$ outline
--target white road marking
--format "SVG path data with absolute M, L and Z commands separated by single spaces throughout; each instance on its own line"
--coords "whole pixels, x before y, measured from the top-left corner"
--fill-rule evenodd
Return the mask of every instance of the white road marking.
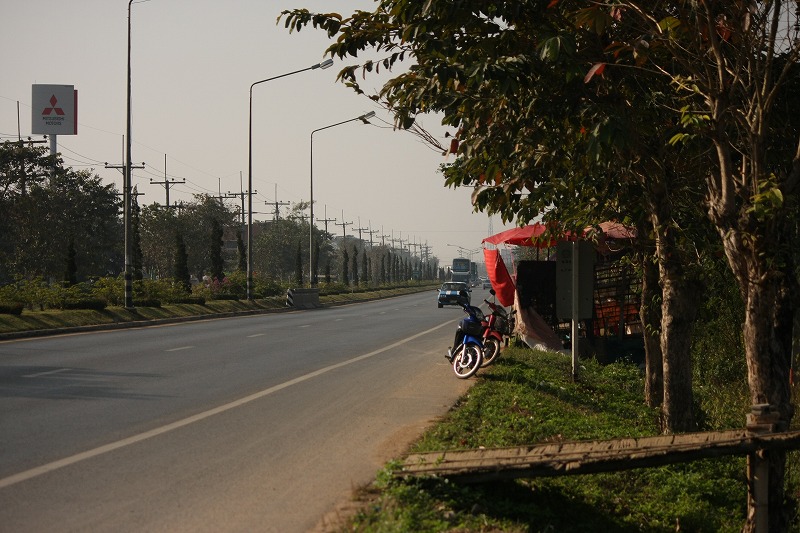
M 34 378 L 49 375 L 70 371 L 70 368 L 63 368 L 54 370 L 45 371 L 37 373 L 25 375 L 22 377 L 29 378 Z
M 266 335 L 267 334 L 261 333 L 257 334 L 249 335 L 248 338 L 254 338 Z
M 167 352 L 172 352 L 181 351 L 194 348 L 194 346 L 181 346 L 183 347 L 178 347 L 170 349 L 164 350 Z
M 452 319 L 432 328 L 368 353 L 317 370 L 220 406 L 151 430 L 58 460 L 0 479 L 0 489 L 49 473 L 54 471 L 149 439 L 209 418 L 213 416 L 247 404 L 272 394 L 335 370 L 367 359 L 401 346 L 406 343 L 435 331 L 445 326 L 452 326 Z

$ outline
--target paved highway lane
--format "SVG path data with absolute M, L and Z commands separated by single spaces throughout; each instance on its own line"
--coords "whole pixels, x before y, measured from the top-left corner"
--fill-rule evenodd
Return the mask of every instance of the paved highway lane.
M 434 292 L 334 308 L 0 343 L 0 531 L 306 531 L 355 487 L 368 482 L 385 461 L 399 454 L 407 443 L 436 417 L 444 414 L 469 383 L 456 379 L 443 356 L 463 311 L 456 308 L 436 309 Z

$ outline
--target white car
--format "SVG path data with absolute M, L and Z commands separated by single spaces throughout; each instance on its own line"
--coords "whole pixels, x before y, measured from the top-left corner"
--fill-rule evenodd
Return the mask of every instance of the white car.
M 469 286 L 465 283 L 461 282 L 445 282 L 438 291 L 437 304 L 440 309 L 445 305 L 455 305 L 470 304 L 471 299 L 469 294 L 470 290 Z M 466 298 L 461 294 L 463 293 L 467 294 Z

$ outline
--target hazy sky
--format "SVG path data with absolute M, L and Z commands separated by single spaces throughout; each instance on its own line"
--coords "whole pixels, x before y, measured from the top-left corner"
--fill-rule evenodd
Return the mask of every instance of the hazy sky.
M 373 0 L 135 0 L 132 6 L 132 161 L 147 167 L 133 172 L 133 185 L 138 185 L 140 205 L 165 202 L 165 187 L 149 181 L 164 181 L 165 171 L 169 179 L 187 180 L 170 188 L 170 202 L 189 199 L 196 193 L 236 193 L 247 189 L 249 88 L 253 82 L 308 67 L 323 60 L 328 41 L 323 32 L 310 29 L 291 34 L 275 22 L 281 10 L 299 7 L 347 15 L 357 9 L 374 10 Z M 499 218 L 472 212 L 469 189 L 446 189 L 437 167 L 446 160 L 408 132 L 392 131 L 389 115 L 369 100 L 334 81 L 340 67 L 357 61 L 337 62 L 328 70 L 312 70 L 254 86 L 253 95 L 253 159 L 254 219 L 271 219 L 273 208 L 264 202 L 296 202 L 309 200 L 312 131 L 375 110 L 374 127 L 354 122 L 314 133 L 313 143 L 315 218 L 337 218 L 336 223 L 351 222 L 346 233 L 358 236 L 358 226 L 428 245 L 444 265 L 459 253 L 457 247 L 479 250 L 481 238 L 504 229 Z M 78 91 L 78 136 L 58 136 L 58 147 L 67 165 L 77 169 L 90 168 L 121 190 L 121 172 L 104 168 L 104 163 L 122 164 L 126 117 L 127 0 L 0 0 L 0 65 L 0 139 L 17 138 L 18 126 L 24 138 L 31 133 L 31 85 L 36 84 L 73 84 Z M 423 125 L 447 143 L 438 118 L 423 117 Z M 341 236 L 342 227 L 330 224 L 328 230 Z M 377 88 L 380 80 L 367 79 L 366 87 Z

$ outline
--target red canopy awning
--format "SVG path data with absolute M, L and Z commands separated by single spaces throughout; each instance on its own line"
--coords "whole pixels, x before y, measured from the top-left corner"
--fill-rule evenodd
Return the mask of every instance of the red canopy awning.
M 537 223 L 521 227 L 513 228 L 483 239 L 482 243 L 487 243 L 496 245 L 501 244 L 505 244 L 523 246 L 536 246 L 542 248 L 549 247 L 555 245 L 555 240 L 542 238 L 548 229 L 545 225 L 537 222 Z
M 637 234 L 635 228 L 628 227 L 618 222 L 608 221 L 598 224 L 599 228 L 607 239 L 616 239 L 620 240 L 631 239 L 635 239 Z
M 496 245 L 503 244 L 522 246 L 533 246 L 544 248 L 555 246 L 559 240 L 574 240 L 568 231 L 561 239 L 543 237 L 549 228 L 545 225 L 538 222 L 527 226 L 513 228 L 485 238 L 482 242 Z M 636 237 L 636 231 L 617 222 L 608 221 L 598 224 L 605 238 L 614 239 L 632 239 Z M 591 226 L 584 231 L 584 235 L 592 230 Z

